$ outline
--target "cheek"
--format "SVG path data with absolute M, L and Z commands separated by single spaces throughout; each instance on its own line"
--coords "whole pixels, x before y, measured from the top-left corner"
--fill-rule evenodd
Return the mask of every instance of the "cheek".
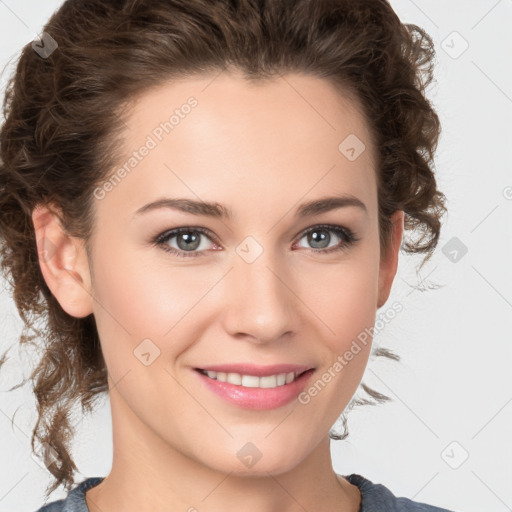
M 332 351 L 339 352 L 362 332 L 373 325 L 375 318 L 378 293 L 378 263 L 377 258 L 366 257 L 361 251 L 341 263 L 330 265 L 311 265 L 307 272 L 301 272 L 300 284 L 301 288 L 301 298 L 319 320 L 318 326 L 324 334 L 324 339 Z
M 373 264 L 360 260 L 356 265 L 339 266 L 326 274 L 322 272 L 326 282 L 325 286 L 313 288 L 315 274 L 309 274 L 309 288 L 318 290 L 308 296 L 308 303 L 322 321 L 317 324 L 323 334 L 319 343 L 324 357 L 322 361 L 322 371 L 317 377 L 315 389 L 311 389 L 311 397 L 322 394 L 321 400 L 315 399 L 316 407 L 325 407 L 325 414 L 329 417 L 337 410 L 341 411 L 349 401 L 356 390 L 365 370 L 371 348 L 372 337 L 371 336 L 376 314 L 377 288 L 376 281 L 378 274 Z
M 102 253 L 95 256 L 95 276 L 94 285 L 95 309 L 94 313 L 106 361 L 113 375 L 119 377 L 132 367 L 135 353 L 143 341 L 156 354 L 165 355 L 167 362 L 172 361 L 185 349 L 198 325 L 198 316 L 208 318 L 207 311 L 211 304 L 207 294 L 222 275 L 222 270 L 214 271 L 212 266 L 188 266 L 167 263 L 164 255 L 152 254 L 151 258 L 129 247 L 116 251 L 115 247 L 122 247 L 121 242 L 106 241 Z M 148 343 L 147 338 L 155 345 Z
M 166 265 L 165 256 L 151 253 L 159 249 L 148 249 L 147 255 L 128 246 L 124 250 L 110 251 L 104 247 L 104 254 L 97 255 L 95 267 L 95 296 L 101 304 L 97 306 L 100 316 L 110 312 L 110 321 L 115 321 L 123 327 L 135 337 L 140 336 L 147 337 L 152 335 L 159 337 L 172 328 L 176 321 L 191 308 L 205 283 L 196 278 L 198 273 L 184 267 Z
M 321 333 L 318 344 L 322 359 L 322 370 L 304 396 L 304 404 L 311 400 L 316 411 L 323 410 L 322 414 L 334 421 L 350 400 L 357 389 L 365 370 L 371 348 L 373 327 L 375 320 L 378 293 L 379 253 L 377 244 L 362 245 L 341 263 L 330 265 L 310 265 L 309 272 L 301 273 L 302 298 L 318 319 L 315 330 L 311 334 L 316 337 Z

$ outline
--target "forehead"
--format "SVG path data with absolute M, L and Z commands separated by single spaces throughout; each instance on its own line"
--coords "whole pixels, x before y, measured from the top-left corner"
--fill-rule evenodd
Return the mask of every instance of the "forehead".
M 198 74 L 193 77 L 174 79 L 160 84 L 141 93 L 132 103 L 130 118 L 126 124 L 134 137 L 144 135 L 155 121 L 166 122 L 176 113 L 171 123 L 176 128 L 188 116 L 187 131 L 196 130 L 196 135 L 210 135 L 219 130 L 249 133 L 258 131 L 258 136 L 270 136 L 285 126 L 289 131 L 281 136 L 279 142 L 286 137 L 289 141 L 296 135 L 298 143 L 301 136 L 310 137 L 315 130 L 320 138 L 331 132 L 339 136 L 356 133 L 366 142 L 370 142 L 371 133 L 363 114 L 359 100 L 351 90 L 338 88 L 329 80 L 306 74 L 293 73 L 263 80 L 249 80 L 236 72 L 216 74 Z M 173 133 L 175 140 L 180 131 Z M 193 102 L 195 107 L 188 107 Z
M 166 195 L 194 196 L 233 204 L 233 192 L 247 204 L 246 199 L 281 196 L 289 206 L 306 195 L 323 195 L 327 192 L 347 192 L 371 199 L 375 194 L 374 148 L 370 130 L 355 98 L 338 90 L 327 80 L 303 74 L 287 74 L 261 82 L 249 82 L 240 75 L 222 73 L 201 75 L 165 82 L 139 95 L 133 103 L 127 120 L 123 146 L 124 159 L 116 168 L 125 167 L 124 179 L 109 195 L 109 201 L 119 201 L 134 211 L 144 202 Z M 127 198 L 129 191 L 137 193 Z

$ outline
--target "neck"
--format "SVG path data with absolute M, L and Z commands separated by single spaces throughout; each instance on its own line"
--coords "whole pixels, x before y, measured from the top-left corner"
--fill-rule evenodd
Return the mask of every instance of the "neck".
M 310 454 L 297 465 L 278 473 L 266 472 L 257 476 L 241 476 L 234 472 L 224 473 L 204 464 L 192 454 L 185 453 L 167 443 L 147 426 L 142 424 L 131 411 L 123 410 L 128 408 L 112 396 L 111 400 L 113 424 L 114 453 L 111 472 L 101 483 L 86 492 L 86 501 L 90 512 L 139 512 L 161 510 L 181 510 L 191 512 L 239 512 L 242 501 L 244 512 L 302 512 L 310 510 L 358 512 L 361 499 L 359 489 L 334 473 L 332 467 L 329 436 L 325 436 Z M 198 445 L 209 442 L 205 439 L 199 441 Z M 115 418 L 123 418 L 123 422 L 116 422 Z M 125 416 L 132 414 L 128 421 Z

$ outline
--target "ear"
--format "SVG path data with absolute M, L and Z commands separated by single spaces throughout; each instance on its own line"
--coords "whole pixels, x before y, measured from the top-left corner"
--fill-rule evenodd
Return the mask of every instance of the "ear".
M 38 204 L 32 212 L 32 221 L 34 226 L 38 255 L 38 259 L 42 274 L 50 290 L 60 304 L 64 311 L 73 317 L 82 318 L 87 316 L 93 312 L 92 304 L 90 271 L 85 247 L 81 239 L 70 237 L 65 231 L 56 212 L 61 210 Z
M 392 227 L 389 244 L 387 252 L 381 255 L 379 275 L 379 286 L 377 308 L 383 307 L 390 294 L 392 284 L 397 271 L 399 252 L 404 229 L 404 211 L 398 210 L 392 214 L 391 219 Z

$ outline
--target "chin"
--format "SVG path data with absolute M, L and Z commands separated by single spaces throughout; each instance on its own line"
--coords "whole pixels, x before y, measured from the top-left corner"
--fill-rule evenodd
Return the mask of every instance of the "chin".
M 253 436 L 246 436 L 244 441 L 240 441 L 241 437 L 231 439 L 228 446 L 212 455 L 212 459 L 216 461 L 215 470 L 225 473 L 230 473 L 235 476 L 246 477 L 267 477 L 271 475 L 277 475 L 288 472 L 297 466 L 308 454 L 304 451 L 305 445 L 302 440 L 296 443 L 287 441 L 266 439 L 262 436 L 257 439 Z M 210 460 L 207 465 L 212 465 Z
M 222 473 L 228 473 L 232 476 L 244 478 L 259 478 L 257 477 L 265 478 L 272 476 L 276 476 L 290 471 L 298 465 L 300 461 L 296 458 L 286 461 L 280 460 L 264 461 L 263 455 L 262 458 L 256 462 L 250 467 L 237 459 L 233 464 L 233 460 L 226 460 L 224 464 L 220 463 L 218 467 L 212 468 Z

